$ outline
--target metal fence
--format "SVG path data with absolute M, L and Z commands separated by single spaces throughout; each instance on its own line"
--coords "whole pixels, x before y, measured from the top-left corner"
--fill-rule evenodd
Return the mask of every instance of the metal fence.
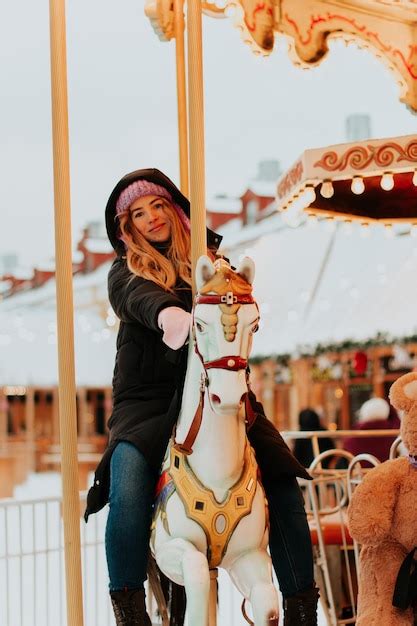
M 5 626 L 65 626 L 66 618 L 63 527 L 61 511 L 62 503 L 60 498 L 53 497 L 33 500 L 0 500 L 0 625 Z M 89 626 L 108 626 L 113 623 L 107 588 L 107 571 L 103 543 L 106 512 L 92 517 L 87 525 L 80 518 L 83 575 L 85 624 Z M 79 507 L 83 507 L 83 495 Z
M 0 500 L 0 626 L 66 626 L 66 612 L 63 529 L 61 512 L 62 502 L 60 497 L 46 497 L 32 500 L 10 499 Z M 87 525 L 81 516 L 85 505 L 85 494 L 80 494 L 80 523 L 83 577 L 84 626 L 114 626 L 108 591 L 107 567 L 105 559 L 104 536 L 108 508 L 91 517 Z M 219 570 L 219 607 L 218 626 L 246 626 L 240 611 L 241 598 L 224 572 Z M 378 431 L 294 432 L 282 433 L 287 440 L 305 437 L 312 438 L 313 448 L 318 449 L 318 439 L 323 436 L 338 438 L 342 436 L 397 436 L 397 431 Z
M 67 626 L 66 613 L 64 553 L 63 529 L 61 511 L 62 502 L 59 496 L 29 500 L 5 499 L 0 501 L 0 626 Z M 107 566 L 105 559 L 104 536 L 107 513 L 106 509 L 91 517 L 86 525 L 80 515 L 83 584 L 84 626 L 114 626 L 114 620 L 108 592 Z M 219 609 L 218 626 L 248 626 L 240 612 L 241 597 L 225 573 L 219 570 Z M 84 510 L 85 494 L 80 494 L 80 511 Z M 160 623 L 154 614 L 153 623 Z

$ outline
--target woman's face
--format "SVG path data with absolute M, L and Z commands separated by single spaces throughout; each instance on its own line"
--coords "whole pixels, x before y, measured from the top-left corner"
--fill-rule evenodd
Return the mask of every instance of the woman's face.
M 166 202 L 163 198 L 153 195 L 147 195 L 136 200 L 129 208 L 131 218 L 135 227 L 145 238 L 148 242 L 165 242 L 171 237 L 171 224 L 165 210 Z

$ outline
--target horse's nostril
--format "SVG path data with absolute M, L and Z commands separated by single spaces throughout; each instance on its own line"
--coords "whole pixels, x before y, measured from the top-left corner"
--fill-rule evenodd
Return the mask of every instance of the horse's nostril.
M 212 393 L 210 397 L 211 397 L 211 402 L 214 404 L 220 404 L 221 402 L 220 397 L 215 394 Z

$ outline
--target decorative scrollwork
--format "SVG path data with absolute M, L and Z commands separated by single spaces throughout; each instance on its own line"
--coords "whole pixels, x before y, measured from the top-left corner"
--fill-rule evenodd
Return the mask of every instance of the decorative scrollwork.
M 417 163 L 417 140 L 412 140 L 404 147 L 394 142 L 389 142 L 378 147 L 370 145 L 366 146 L 355 146 L 349 149 L 343 154 L 339 156 L 335 151 L 330 151 L 324 154 L 322 158 L 314 164 L 314 167 L 319 167 L 327 171 L 341 171 L 349 167 L 356 170 L 362 170 L 367 167 L 374 161 L 376 166 L 383 168 L 387 168 L 395 162 L 407 161 Z
M 278 197 L 281 198 L 285 197 L 289 192 L 297 183 L 301 181 L 303 173 L 303 165 L 301 161 L 298 161 L 293 167 L 286 175 L 280 183 L 278 187 Z
M 218 6 L 215 2 L 203 1 L 201 5 L 202 7 L 202 12 L 206 15 L 212 17 L 219 18 L 226 17 L 225 12 L 227 7 L 223 6 Z
M 168 41 L 173 38 L 175 34 L 174 13 L 173 4 L 172 0 L 146 0 L 145 5 L 145 14 L 150 20 L 152 26 L 159 39 L 163 41 Z

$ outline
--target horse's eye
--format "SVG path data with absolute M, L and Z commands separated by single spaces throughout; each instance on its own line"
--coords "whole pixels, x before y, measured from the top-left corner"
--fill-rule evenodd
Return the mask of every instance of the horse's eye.
M 196 325 L 195 323 L 198 332 L 203 333 L 205 329 L 204 328 L 204 327 L 200 322 L 196 321 Z

